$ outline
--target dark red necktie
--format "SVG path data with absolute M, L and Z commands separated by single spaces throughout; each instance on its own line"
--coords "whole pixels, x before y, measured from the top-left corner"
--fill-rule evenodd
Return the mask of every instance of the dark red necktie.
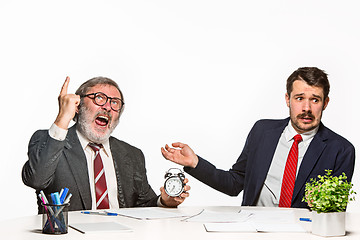
M 109 203 L 108 192 L 106 182 L 105 174 L 101 157 L 99 152 L 102 146 L 103 145 L 98 145 L 93 143 L 89 143 L 89 145 L 95 153 L 94 166 L 94 177 L 95 181 L 96 199 L 96 205 L 97 209 L 109 209 Z
M 281 191 L 280 199 L 279 203 L 279 207 L 291 207 L 291 204 L 292 198 L 295 182 L 297 168 L 298 156 L 298 143 L 303 140 L 301 136 L 302 135 L 298 134 L 294 136 L 294 141 L 290 150 L 289 153 L 286 164 L 283 177 Z

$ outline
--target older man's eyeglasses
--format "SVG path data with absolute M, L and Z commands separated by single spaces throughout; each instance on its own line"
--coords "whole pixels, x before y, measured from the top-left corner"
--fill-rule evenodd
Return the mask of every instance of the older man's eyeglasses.
M 98 93 L 91 93 L 80 97 L 87 97 L 91 98 L 96 105 L 100 106 L 104 106 L 108 101 L 109 99 L 110 103 L 110 106 L 112 110 L 117 111 L 117 112 L 121 110 L 124 104 L 123 100 L 119 98 L 115 98 L 109 97 L 105 94 L 101 92 L 96 92 Z

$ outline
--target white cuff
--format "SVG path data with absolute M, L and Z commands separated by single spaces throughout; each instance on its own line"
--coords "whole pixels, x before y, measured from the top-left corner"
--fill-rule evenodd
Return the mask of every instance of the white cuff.
M 161 194 L 158 198 L 157 202 L 157 206 L 160 207 L 167 207 L 161 203 Z
M 63 129 L 59 127 L 54 123 L 53 123 L 48 132 L 49 132 L 50 137 L 51 137 L 56 140 L 62 141 L 65 140 L 68 130 Z

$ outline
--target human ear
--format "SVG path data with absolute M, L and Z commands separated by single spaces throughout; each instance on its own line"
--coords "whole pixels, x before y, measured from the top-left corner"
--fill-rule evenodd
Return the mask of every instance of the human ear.
M 330 100 L 329 97 L 327 97 L 324 102 L 323 109 L 324 110 L 325 110 Z
M 286 93 L 285 96 L 286 103 L 289 108 L 290 106 L 290 95 L 289 97 L 288 93 Z

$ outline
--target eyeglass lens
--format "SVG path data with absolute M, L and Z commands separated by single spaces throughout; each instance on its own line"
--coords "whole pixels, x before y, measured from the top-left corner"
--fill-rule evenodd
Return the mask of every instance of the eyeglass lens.
M 100 106 L 102 106 L 106 104 L 109 98 L 110 102 L 110 105 L 113 110 L 116 111 L 120 110 L 122 106 L 122 101 L 120 99 L 116 98 L 111 98 L 106 95 L 102 93 L 95 93 L 94 98 L 95 103 Z

